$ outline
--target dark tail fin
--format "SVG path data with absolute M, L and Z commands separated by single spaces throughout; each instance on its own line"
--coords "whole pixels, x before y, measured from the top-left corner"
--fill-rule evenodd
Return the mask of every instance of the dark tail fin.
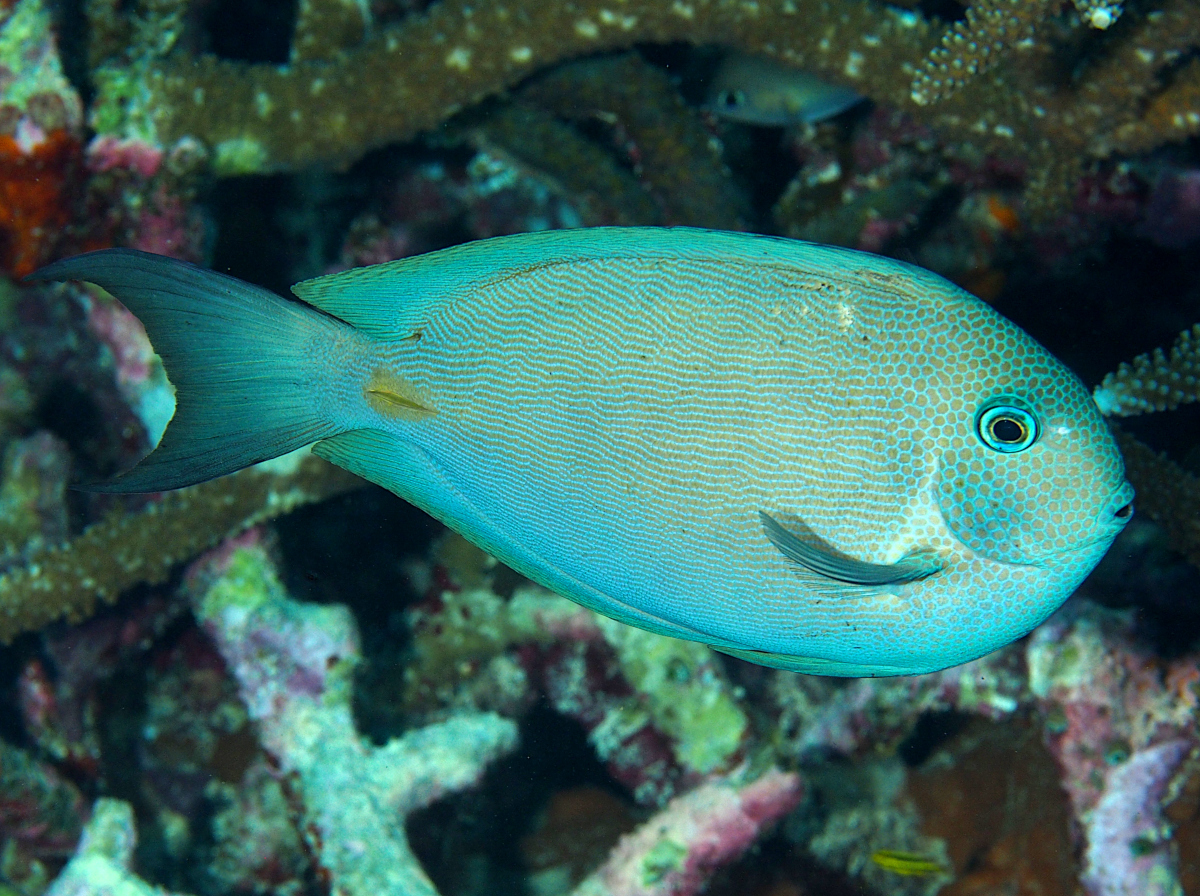
M 198 483 L 286 453 L 343 430 L 322 413 L 319 392 L 330 380 L 318 346 L 347 326 L 312 309 L 242 281 L 185 262 L 136 250 L 112 249 L 75 256 L 48 265 L 30 275 L 27 280 L 82 280 L 99 285 L 116 297 L 142 321 L 176 391 L 176 411 L 158 447 L 133 469 L 105 483 L 86 486 L 89 490 L 120 493 L 161 491 Z

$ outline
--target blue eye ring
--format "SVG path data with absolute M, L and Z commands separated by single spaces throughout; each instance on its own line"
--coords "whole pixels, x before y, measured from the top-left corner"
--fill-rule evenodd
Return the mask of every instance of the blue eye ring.
M 1040 437 L 1040 426 L 1036 415 L 1018 399 L 1006 396 L 988 401 L 977 413 L 975 419 L 975 431 L 978 438 L 988 447 L 998 452 L 1008 454 L 1021 452 L 1032 446 Z

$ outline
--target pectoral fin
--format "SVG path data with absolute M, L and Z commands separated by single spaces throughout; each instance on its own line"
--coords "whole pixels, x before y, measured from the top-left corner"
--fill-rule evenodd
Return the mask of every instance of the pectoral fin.
M 840 553 L 814 535 L 807 541 L 787 529 L 767 513 L 760 511 L 760 518 L 768 538 L 784 556 L 817 574 L 836 581 L 865 586 L 878 586 L 909 583 L 926 578 L 940 571 L 944 565 L 940 558 L 932 551 L 915 551 L 892 564 L 874 564 L 856 560 Z

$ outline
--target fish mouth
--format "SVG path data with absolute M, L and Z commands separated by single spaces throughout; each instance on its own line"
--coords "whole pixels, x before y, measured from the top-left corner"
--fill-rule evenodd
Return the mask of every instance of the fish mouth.
M 1134 505 L 1135 491 L 1130 482 L 1126 481 L 1115 492 L 1109 503 L 1112 510 L 1112 520 L 1114 525 L 1118 525 L 1122 527 L 1131 519 L 1134 512 Z
M 1111 543 L 1132 517 L 1134 510 L 1134 488 L 1126 481 L 1112 492 L 1099 521 L 1098 534 L 1058 551 L 1049 551 L 1043 554 L 1021 560 L 1011 560 L 998 558 L 972 547 L 959 538 L 950 525 L 942 508 L 933 495 L 933 503 L 947 531 L 955 535 L 957 542 L 974 556 L 992 563 L 1012 568 L 1044 568 L 1048 562 L 1054 558 L 1083 551 L 1105 542 Z
M 1052 558 L 1081 552 L 1092 548 L 1101 543 L 1111 543 L 1132 517 L 1134 510 L 1133 500 L 1134 492 L 1133 487 L 1125 481 L 1120 488 L 1116 489 L 1107 503 L 1098 527 L 1101 531 L 1093 537 L 1081 541 L 1060 551 L 1049 552 L 1027 562 L 1019 562 L 999 560 L 977 552 L 978 555 L 992 562 L 1015 567 L 1044 567 Z

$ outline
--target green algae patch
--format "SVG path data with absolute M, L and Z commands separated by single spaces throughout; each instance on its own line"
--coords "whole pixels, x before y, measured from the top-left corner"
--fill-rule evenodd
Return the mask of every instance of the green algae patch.
M 596 618 L 606 640 L 615 650 L 623 672 L 644 701 L 655 726 L 671 737 L 675 757 L 686 768 L 702 774 L 710 774 L 723 768 L 739 750 L 747 729 L 747 719 L 720 670 L 714 653 L 706 646 L 649 633 L 603 617 Z
M 266 148 L 256 140 L 245 136 L 221 141 L 214 148 L 213 168 L 219 176 L 234 176 L 252 174 L 262 171 L 267 167 L 268 155 Z
M 204 593 L 201 609 L 203 617 L 212 617 L 228 611 L 232 611 L 248 615 L 284 597 L 282 586 L 272 565 L 264 552 L 255 548 L 238 548 L 233 551 L 223 572 Z

